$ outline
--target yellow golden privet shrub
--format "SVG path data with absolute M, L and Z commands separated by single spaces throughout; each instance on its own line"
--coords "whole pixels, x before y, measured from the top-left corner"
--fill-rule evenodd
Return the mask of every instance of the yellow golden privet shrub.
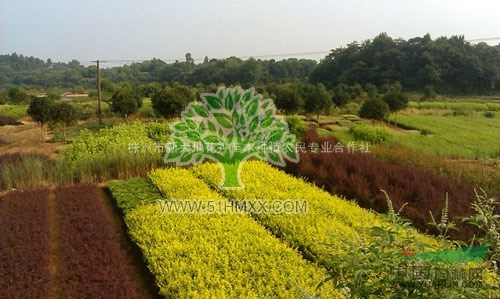
M 127 187 L 127 182 L 111 183 L 110 188 L 118 203 L 127 208 L 125 218 L 131 236 L 141 249 L 149 268 L 155 277 L 161 294 L 168 298 L 311 298 L 315 295 L 321 298 L 342 298 L 342 295 L 331 286 L 325 286 L 316 291 L 317 284 L 327 276 L 326 271 L 320 267 L 304 260 L 298 252 L 282 243 L 247 214 L 160 213 L 159 204 L 139 204 L 133 195 L 139 192 L 126 192 L 127 188 L 141 186 L 143 199 L 147 193 L 156 194 L 156 190 L 144 183 L 130 180 L 131 184 Z M 213 199 L 225 200 L 190 172 L 183 169 L 160 169 L 152 172 L 149 177 L 168 200 L 189 200 L 198 199 L 207 202 Z
M 295 178 L 263 162 L 257 161 L 248 161 L 243 164 L 241 172 L 241 178 L 245 188 L 241 190 L 222 190 L 221 193 L 228 199 L 259 199 L 263 200 L 290 199 L 303 199 L 308 201 L 308 212 L 301 214 L 286 214 L 282 215 L 259 213 L 253 215 L 256 220 L 292 246 L 302 251 L 305 256 L 314 261 L 321 262 L 323 254 L 331 252 L 332 248 L 342 248 L 341 244 L 347 239 L 355 240 L 360 234 L 365 232 L 364 228 L 383 225 L 382 219 L 374 212 L 361 208 L 354 202 L 343 199 L 329 193 L 301 179 Z M 222 176 L 220 167 L 212 162 L 191 167 L 192 172 L 216 189 L 220 182 Z M 429 236 L 425 236 L 412 229 L 415 239 L 421 248 L 416 248 L 417 252 L 430 251 L 436 248 L 442 248 L 444 244 Z M 417 247 L 416 243 L 407 245 Z

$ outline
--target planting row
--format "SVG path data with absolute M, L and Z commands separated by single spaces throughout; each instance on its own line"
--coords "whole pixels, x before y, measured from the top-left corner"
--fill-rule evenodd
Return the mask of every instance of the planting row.
M 328 285 L 316 290 L 317 284 L 326 277 L 326 271 L 304 260 L 299 253 L 282 243 L 256 222 L 247 214 L 161 213 L 157 204 L 142 203 L 137 201 L 137 194 L 141 194 L 141 198 L 158 198 L 158 190 L 154 185 L 137 179 L 124 182 L 111 182 L 109 187 L 118 203 L 125 210 L 125 217 L 130 233 L 142 250 L 147 261 L 148 266 L 155 276 L 162 295 L 175 298 L 220 298 L 231 297 L 260 298 L 264 297 L 283 298 L 309 297 L 315 294 L 323 298 L 338 298 L 342 295 L 333 290 L 332 286 Z M 150 176 L 167 199 L 174 200 L 199 200 L 204 203 L 210 200 L 225 200 L 187 170 L 179 169 L 168 169 L 153 171 Z M 129 192 L 141 185 L 141 191 Z
M 50 292 L 50 274 L 49 270 L 50 252 L 48 201 L 49 191 L 45 189 L 24 192 L 20 191 L 12 192 L 8 195 L 0 198 L 0 298 L 43 298 Z
M 95 185 L 82 184 L 70 187 L 55 189 L 58 232 L 57 265 L 61 265 L 57 271 L 57 280 L 59 284 L 61 296 L 65 298 L 89 298 L 97 295 L 112 298 L 130 298 L 138 296 L 127 268 L 126 254 L 120 247 L 120 240 L 111 221 L 107 216 L 101 192 Z
M 383 189 L 388 193 L 397 209 L 407 203 L 402 212 L 403 216 L 411 220 L 414 226 L 422 230 L 434 232 L 432 227 L 427 224 L 431 221 L 429 210 L 437 218 L 441 217 L 441 212 L 445 205 L 446 195 L 449 199 L 449 217 L 456 222 L 460 230 L 451 232 L 452 238 L 465 240 L 470 238 L 475 231 L 472 227 L 455 220 L 456 216 L 470 215 L 472 211 L 470 205 L 474 198 L 473 187 L 465 181 L 458 183 L 451 179 L 439 176 L 429 171 L 422 170 L 415 166 L 404 164 L 397 164 L 380 160 L 368 154 L 360 153 L 346 153 L 340 154 L 307 152 L 300 154 L 300 161 L 296 163 L 289 163 L 286 168 L 286 172 L 299 176 L 304 177 L 334 194 L 341 194 L 351 199 L 355 199 L 362 207 L 374 209 L 379 212 L 387 211 L 386 199 L 384 194 L 379 190 Z M 315 132 L 311 130 L 304 137 L 304 142 L 308 143 L 313 142 L 337 144 L 337 140 L 333 138 L 319 138 Z
M 65 298 L 91 298 L 95 297 L 128 298 L 144 296 L 137 281 L 131 277 L 132 271 L 125 252 L 121 247 L 119 236 L 106 210 L 102 193 L 97 186 L 84 184 L 62 188 L 58 188 L 51 192 L 47 189 L 36 189 L 28 192 L 14 191 L 0 200 L 0 298 L 44 298 L 48 297 Z
M 337 251 L 346 240 L 354 240 L 362 234 L 366 234 L 366 228 L 386 225 L 384 221 L 375 213 L 361 208 L 354 203 L 329 194 L 315 186 L 293 177 L 262 162 L 254 161 L 248 161 L 243 164 L 241 171 L 241 179 L 246 188 L 239 190 L 223 190 L 224 196 L 231 199 L 260 200 L 306 200 L 308 206 L 307 213 L 276 214 L 257 213 L 253 215 L 261 224 L 293 247 L 299 249 L 307 259 L 321 263 L 324 257 L 333 250 L 338 254 L 348 254 L 348 252 Z M 218 186 L 222 175 L 220 168 L 217 164 L 202 164 L 192 168 L 193 172 L 213 187 Z M 435 239 L 419 234 L 412 228 L 405 232 L 400 231 L 400 237 L 407 237 L 409 233 L 414 236 L 415 244 L 407 244 L 419 251 L 442 247 Z

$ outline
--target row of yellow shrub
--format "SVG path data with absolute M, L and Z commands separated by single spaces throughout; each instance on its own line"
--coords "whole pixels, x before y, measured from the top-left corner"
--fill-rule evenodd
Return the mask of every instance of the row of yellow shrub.
M 223 190 L 222 194 L 227 198 L 233 199 L 288 200 L 308 200 L 308 212 L 303 214 L 288 214 L 284 215 L 266 214 L 254 214 L 253 216 L 263 225 L 292 246 L 300 250 L 313 261 L 321 262 L 323 254 L 330 252 L 336 248 L 348 238 L 354 241 L 365 228 L 384 225 L 383 219 L 375 213 L 359 207 L 356 203 L 342 199 L 300 179 L 292 177 L 283 172 L 278 170 L 263 162 L 255 161 L 248 161 L 243 164 L 240 172 L 242 182 L 246 188 L 239 190 Z M 211 163 L 207 163 L 192 167 L 191 171 L 214 188 L 218 186 L 222 177 L 221 170 L 217 164 Z M 410 233 L 414 235 L 417 242 L 408 246 L 418 247 L 417 252 L 434 248 L 440 248 L 444 245 L 430 237 L 422 235 L 411 229 Z M 400 232 L 405 235 L 408 232 Z
M 124 182 L 112 182 L 110 188 L 119 205 L 124 207 L 126 222 L 132 237 L 142 250 L 150 269 L 156 278 L 161 294 L 169 298 L 298 298 L 309 297 L 315 294 L 322 298 L 341 298 L 341 294 L 328 285 L 316 290 L 316 285 L 326 277 L 326 271 L 302 258 L 299 253 L 283 244 L 247 214 L 184 214 L 160 213 L 158 205 L 147 203 L 147 194 L 157 197 L 157 190 L 151 185 L 137 179 Z M 150 177 L 167 199 L 223 199 L 220 195 L 213 191 L 202 181 L 185 169 L 162 169 L 151 172 Z M 137 201 L 137 194 L 144 200 L 146 204 Z

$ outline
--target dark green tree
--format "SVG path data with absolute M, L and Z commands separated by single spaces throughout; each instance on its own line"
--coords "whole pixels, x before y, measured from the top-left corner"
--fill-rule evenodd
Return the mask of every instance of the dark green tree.
M 156 114 L 165 118 L 172 118 L 178 116 L 182 111 L 185 107 L 193 98 L 191 91 L 188 87 L 178 83 L 174 83 L 173 87 L 167 87 L 153 95 L 151 99 L 153 108 Z
M 345 84 L 341 83 L 336 86 L 333 90 L 333 94 L 332 101 L 337 107 L 342 107 L 348 103 L 352 99 L 350 94 L 349 91 L 349 87 Z
M 25 91 L 18 87 L 12 87 L 8 89 L 8 102 L 12 104 L 24 104 L 29 102 L 30 101 L 30 97 L 29 96 Z
M 0 90 L 0 105 L 6 104 L 7 102 L 7 96 L 3 90 Z
M 397 112 L 407 107 L 408 105 L 408 97 L 405 93 L 401 92 L 392 92 L 383 96 L 383 101 L 388 105 L 390 112 L 394 113 L 395 117 L 395 121 L 394 122 L 395 126 L 397 126 Z
M 328 112 L 332 105 L 331 96 L 323 84 L 320 83 L 315 85 L 308 83 L 303 86 L 302 91 L 303 96 L 305 105 L 305 111 L 308 113 L 317 114 L 317 120 L 318 126 L 320 123 L 320 113 L 328 113 Z
M 52 118 L 52 111 L 54 104 L 52 101 L 46 98 L 41 98 L 33 97 L 27 111 L 28 115 L 36 122 L 40 124 L 41 128 L 42 140 L 45 142 L 47 138 L 47 124 Z
M 66 143 L 66 131 L 68 126 L 72 124 L 77 120 L 78 116 L 77 112 L 75 107 L 70 104 L 66 102 L 62 102 L 53 105 L 51 113 L 51 120 L 53 123 L 57 123 L 61 124 L 64 142 Z
M 185 55 L 186 63 L 190 64 L 194 64 L 194 59 L 192 57 L 191 53 L 186 53 Z
M 359 115 L 360 117 L 372 120 L 373 126 L 376 120 L 383 120 L 389 113 L 389 108 L 387 104 L 382 99 L 378 98 L 372 98 L 365 101 L 361 107 L 359 111 Z
M 58 89 L 54 88 L 49 88 L 46 93 L 46 95 L 48 99 L 53 101 L 61 99 L 61 93 Z
M 365 92 L 366 92 L 368 97 L 371 98 L 375 97 L 378 93 L 378 88 L 374 85 L 370 83 L 367 83 L 364 88 Z
M 434 89 L 433 85 L 429 84 L 431 85 L 427 85 L 423 88 L 423 92 L 422 99 L 427 100 L 436 98 L 437 95 Z
M 299 87 L 296 83 L 287 83 L 277 87 L 273 91 L 276 97 L 276 107 L 281 110 L 288 114 L 294 114 L 299 113 L 302 109 L 304 105 L 304 101 L 303 100 L 300 92 Z
M 131 89 L 127 87 L 119 87 L 112 96 L 110 100 L 111 104 L 111 112 L 117 113 L 125 119 L 130 115 L 137 111 L 139 107 L 138 103 L 138 99 Z

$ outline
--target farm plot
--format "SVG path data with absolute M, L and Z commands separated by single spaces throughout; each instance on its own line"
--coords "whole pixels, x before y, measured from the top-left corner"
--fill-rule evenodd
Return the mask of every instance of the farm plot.
M 0 298 L 138 298 L 151 298 L 156 297 L 136 273 L 131 258 L 121 246 L 120 233 L 110 218 L 109 212 L 104 204 L 103 192 L 95 185 L 82 184 L 54 189 L 35 189 L 27 192 L 13 191 L 0 199 Z
M 323 298 L 338 298 L 342 295 L 333 290 L 332 286 L 326 286 L 318 290 L 315 289 L 326 273 L 323 269 L 304 260 L 299 253 L 282 243 L 246 214 L 195 214 L 160 213 L 158 205 L 137 202 L 135 194 L 141 193 L 143 198 L 156 197 L 159 191 L 153 185 L 135 180 L 130 180 L 125 182 L 111 182 L 109 187 L 117 201 L 124 208 L 126 222 L 133 238 L 141 248 L 151 271 L 155 275 L 161 294 L 167 297 L 190 298 L 223 297 L 232 297 L 259 298 L 263 297 L 284 298 L 292 298 L 308 296 L 315 294 Z M 186 169 L 155 170 L 150 177 L 168 200 L 195 199 L 205 202 L 224 199 Z M 126 191 L 133 190 L 138 184 L 142 184 L 142 190 L 134 194 Z
M 446 199 L 448 195 L 449 218 L 455 222 L 460 230 L 451 232 L 451 236 L 456 239 L 466 240 L 478 231 L 473 228 L 454 218 L 458 216 L 470 215 L 472 213 L 471 204 L 474 198 L 474 188 L 467 180 L 460 182 L 421 169 L 416 166 L 385 161 L 376 158 L 369 154 L 356 152 L 352 153 L 335 153 L 319 152 L 315 153 L 309 151 L 300 153 L 300 161 L 296 163 L 289 163 L 285 169 L 288 173 L 305 178 L 333 194 L 341 194 L 352 200 L 356 200 L 360 206 L 380 212 L 387 212 L 386 196 L 380 190 L 385 190 L 389 195 L 397 210 L 406 205 L 401 212 L 403 216 L 412 221 L 414 226 L 424 232 L 429 231 L 437 233 L 432 226 L 427 224 L 432 220 L 428 211 L 439 217 L 446 203 Z M 334 138 L 321 138 L 312 130 L 304 135 L 304 142 L 335 145 L 339 141 Z
M 455 116 L 449 115 L 425 115 L 409 114 L 409 115 L 398 115 L 398 123 L 406 127 L 416 129 L 427 133 L 424 135 L 397 135 L 397 141 L 419 150 L 428 151 L 444 157 L 452 158 L 473 159 L 487 159 L 500 157 L 500 117 L 488 118 L 481 115 L 459 115 Z
M 365 232 L 365 228 L 385 225 L 383 220 L 375 213 L 361 208 L 354 202 L 342 199 L 300 179 L 292 177 L 283 172 L 278 170 L 263 162 L 246 161 L 241 171 L 241 178 L 245 188 L 241 190 L 226 190 L 221 193 L 228 199 L 253 200 L 281 200 L 300 199 L 307 200 L 308 204 L 307 213 L 287 214 L 258 213 L 253 215 L 255 219 L 279 238 L 283 240 L 293 248 L 298 248 L 307 259 L 316 262 L 321 263 L 325 255 L 333 250 L 338 254 L 348 254 L 348 252 L 337 251 L 346 240 L 354 240 Z M 219 185 L 222 174 L 218 164 L 202 164 L 192 168 L 193 173 L 215 188 Z M 419 234 L 413 229 L 400 232 L 400 237 L 412 235 L 415 242 L 407 245 L 424 252 L 433 248 L 439 248 L 444 245 L 430 237 Z
M 50 259 L 50 248 L 48 202 L 49 192 L 48 188 L 24 192 L 20 191 L 13 192 L 4 197 L 0 197 L 0 298 L 27 298 L 44 297 L 49 293 L 51 284 L 49 267 Z

